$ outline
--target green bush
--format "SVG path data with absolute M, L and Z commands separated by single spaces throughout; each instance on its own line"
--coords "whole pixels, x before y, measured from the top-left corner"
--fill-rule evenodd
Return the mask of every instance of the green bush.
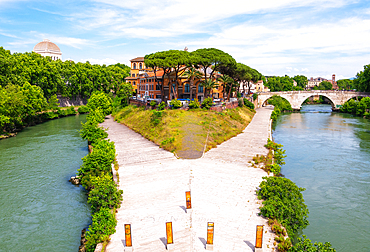
M 65 111 L 65 115 L 76 115 L 77 113 L 77 112 L 74 107 L 75 106 L 72 106 L 68 107 Z
M 307 207 L 304 203 L 304 200 L 301 191 L 305 190 L 304 188 L 300 188 L 287 178 L 277 177 L 264 177 L 259 187 L 261 188 L 257 192 L 258 198 L 264 200 L 263 205 L 260 209 L 261 213 L 264 217 L 278 220 L 286 229 L 289 236 L 292 237 L 297 234 L 298 230 L 304 229 L 308 224 L 307 218 L 309 213 Z
M 88 202 L 90 205 L 93 213 L 97 212 L 102 208 L 108 208 L 112 209 L 114 208 L 118 208 L 122 199 L 122 190 L 118 190 L 116 183 L 112 180 L 112 176 L 108 174 L 104 174 L 101 176 L 91 178 L 91 189 L 88 195 Z
M 86 123 L 80 123 L 82 124 L 82 128 L 80 131 L 80 135 L 83 139 L 87 140 L 91 143 L 94 143 L 100 139 L 103 139 L 107 137 L 108 135 L 102 127 L 99 127 L 98 123 L 99 122 L 94 119 L 90 120 L 87 120 Z
M 161 121 L 163 113 L 163 111 L 159 111 L 153 110 L 153 113 L 151 117 L 151 121 L 155 127 L 156 126 L 161 122 Z
M 285 150 L 282 149 L 283 145 L 279 144 L 278 144 L 274 142 L 269 139 L 268 138 L 268 143 L 264 146 L 267 148 L 274 151 L 274 157 L 275 163 L 277 163 L 279 165 L 283 165 L 285 164 L 284 159 L 287 156 L 283 154 L 285 154 Z
M 92 121 L 94 120 L 98 122 L 99 123 L 103 123 L 105 119 L 105 116 L 102 111 L 98 108 L 99 109 L 96 109 L 92 111 L 90 111 L 90 112 L 87 116 L 87 118 L 86 116 L 87 121 Z
M 93 144 L 93 151 L 83 158 L 82 159 L 83 163 L 78 171 L 78 176 L 79 174 L 81 180 L 81 184 L 87 189 L 92 188 L 92 183 L 93 177 L 100 176 L 105 173 L 111 173 L 111 165 L 115 158 L 115 154 L 114 143 L 107 140 L 100 140 Z
M 207 109 L 211 109 L 209 108 L 213 105 L 213 101 L 211 97 L 207 97 L 209 98 L 205 98 L 202 103 L 201 106 L 201 108 Z
M 192 101 L 190 101 L 189 105 L 189 109 L 195 109 L 200 108 L 200 104 L 198 100 L 199 99 L 195 99 Z
M 153 109 L 157 104 L 158 103 L 154 100 L 150 101 L 150 104 L 149 104 Z
M 158 106 L 157 109 L 160 111 L 165 109 L 166 105 L 166 103 L 162 101 Z
M 244 105 L 244 103 L 243 98 L 238 98 L 238 105 L 239 107 L 243 107 Z
M 182 107 L 182 103 L 178 100 L 177 99 L 173 99 L 170 101 L 170 105 L 171 105 L 173 109 L 177 109 Z
M 92 225 L 89 226 L 89 230 L 86 233 L 86 237 L 87 241 L 86 246 L 86 252 L 94 252 L 96 245 L 101 242 L 108 241 L 111 234 L 115 233 L 115 229 L 117 222 L 113 213 L 111 209 L 107 208 L 101 208 L 100 210 L 92 215 Z
M 249 108 L 252 109 L 256 108 L 255 107 L 253 103 L 248 100 L 249 99 L 244 98 L 243 101 L 244 101 L 244 105 Z
M 82 114 L 90 112 L 89 111 L 89 110 L 87 106 L 80 106 L 78 109 L 78 113 Z
M 304 234 L 302 239 L 299 236 L 297 243 L 294 243 L 296 244 L 287 251 L 292 252 L 299 252 L 303 251 L 316 252 L 334 252 L 336 251 L 331 245 L 328 241 L 324 244 L 320 242 L 319 243 L 315 242 L 314 245 Z
M 254 93 L 253 96 L 253 100 L 256 100 L 258 98 L 258 94 L 256 93 Z
M 94 92 L 88 101 L 87 106 L 88 107 L 90 112 L 96 110 L 96 109 L 100 109 L 104 115 L 109 115 L 112 111 L 112 102 L 108 95 L 102 92 Z

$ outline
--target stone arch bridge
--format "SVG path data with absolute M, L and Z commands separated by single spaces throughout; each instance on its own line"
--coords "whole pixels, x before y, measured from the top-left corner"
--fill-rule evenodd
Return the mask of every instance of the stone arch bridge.
M 308 98 L 312 96 L 316 96 L 319 95 L 328 98 L 332 106 L 332 110 L 339 110 L 342 105 L 347 101 L 352 98 L 357 97 L 370 97 L 370 93 L 351 91 L 346 91 L 324 90 L 313 90 L 311 91 L 295 91 L 273 92 L 259 93 L 257 101 L 257 107 L 261 107 L 264 106 L 267 100 L 274 95 L 280 96 L 286 99 L 291 105 L 294 110 L 300 110 L 303 102 Z

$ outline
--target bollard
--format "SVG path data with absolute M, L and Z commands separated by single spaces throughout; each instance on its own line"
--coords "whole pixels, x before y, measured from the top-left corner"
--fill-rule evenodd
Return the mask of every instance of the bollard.
M 132 245 L 131 228 L 131 224 L 126 224 L 124 225 L 125 229 L 125 247 L 124 251 L 127 252 L 132 252 L 133 250 Z
M 214 222 L 208 222 L 207 225 L 207 237 L 206 250 L 213 250 L 213 246 L 214 230 Z
M 255 250 L 253 251 L 257 252 L 261 252 L 263 251 L 262 247 L 263 235 L 263 225 L 257 225 L 256 232 L 256 241 Z
M 192 208 L 191 203 L 191 196 L 190 191 L 186 191 L 186 209 L 191 209 Z
M 173 235 L 172 222 L 166 222 L 166 228 L 167 244 L 167 250 L 172 250 L 174 247 L 173 239 Z

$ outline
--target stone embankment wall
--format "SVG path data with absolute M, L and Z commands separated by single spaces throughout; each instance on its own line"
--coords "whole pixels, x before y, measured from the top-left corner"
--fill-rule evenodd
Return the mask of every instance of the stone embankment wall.
M 226 102 L 225 105 L 219 104 L 221 105 L 212 106 L 210 109 L 210 110 L 218 112 L 221 112 L 226 109 L 232 109 L 238 107 L 238 101 L 234 101 L 230 102 Z
M 57 95 L 57 97 L 59 101 L 60 104 L 59 107 L 77 106 L 86 105 L 87 103 L 87 99 L 83 98 L 79 96 L 77 96 L 71 99 L 72 98 L 66 97 L 62 97 L 61 95 Z

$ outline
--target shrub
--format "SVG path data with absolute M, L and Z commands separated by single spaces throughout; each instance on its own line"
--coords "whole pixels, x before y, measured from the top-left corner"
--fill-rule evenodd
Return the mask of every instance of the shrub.
M 244 105 L 243 98 L 238 98 L 238 105 L 239 107 L 243 107 Z
M 65 115 L 76 115 L 77 113 L 77 112 L 74 107 L 75 106 L 72 106 L 68 107 L 65 111 Z
M 92 225 L 89 226 L 89 230 L 86 233 L 86 237 L 87 241 L 86 246 L 86 252 L 94 252 L 96 245 L 101 242 L 107 241 L 109 240 L 109 236 L 115 232 L 115 227 L 117 223 L 115 216 L 112 212 L 112 210 L 108 208 L 101 208 L 100 210 L 92 215 Z
M 150 101 L 150 104 L 149 104 L 153 109 L 157 104 L 155 100 L 154 100 Z
M 157 107 L 158 110 L 160 111 L 165 109 L 166 105 L 166 103 L 162 101 Z
M 102 208 L 108 208 L 112 209 L 114 208 L 118 208 L 122 199 L 122 190 L 118 190 L 116 184 L 112 179 L 112 177 L 108 174 L 104 174 L 101 176 L 91 178 L 91 189 L 88 195 L 88 202 L 91 206 L 92 212 L 94 213 L 98 211 Z
M 202 108 L 207 109 L 211 109 L 209 108 L 213 105 L 213 101 L 211 97 L 207 97 L 209 98 L 205 98 L 202 103 L 201 106 Z
M 112 111 L 112 103 L 110 98 L 103 92 L 94 92 L 88 101 L 87 106 L 88 107 L 90 112 L 95 110 L 99 108 L 102 112 L 105 115 L 103 116 L 110 114 Z
M 104 173 L 111 173 L 111 165 L 115 158 L 115 154 L 114 143 L 107 140 L 100 140 L 93 144 L 93 151 L 83 158 L 82 157 L 83 163 L 78 171 L 78 174 L 81 178 L 81 183 L 84 187 L 88 189 L 92 187 L 92 176 L 99 176 Z
M 256 100 L 258 98 L 258 94 L 256 93 L 254 93 L 253 96 L 253 100 Z
M 171 104 L 172 108 L 177 109 L 182 107 L 182 103 L 178 100 L 177 99 L 173 99 L 170 101 L 170 106 Z
M 152 122 L 154 126 L 158 125 L 161 121 L 163 113 L 163 111 L 159 111 L 153 110 L 153 113 L 151 117 L 151 122 Z
M 307 206 L 304 204 L 304 200 L 301 191 L 305 190 L 304 188 L 300 188 L 287 178 L 277 177 L 264 177 L 259 187 L 261 188 L 257 192 L 258 198 L 264 200 L 263 205 L 260 209 L 261 210 L 261 214 L 267 218 L 276 219 L 286 228 L 287 232 L 290 237 L 294 236 L 298 230 L 305 228 L 308 224 L 308 211 Z
M 256 108 L 255 107 L 253 103 L 248 100 L 249 99 L 244 98 L 243 101 L 244 99 L 244 105 L 249 108 L 252 109 Z
M 90 112 L 89 111 L 89 110 L 87 106 L 82 106 L 78 108 L 78 113 L 82 114 Z
M 292 252 L 310 251 L 315 252 L 334 252 L 337 251 L 333 248 L 332 248 L 330 243 L 328 242 L 327 242 L 324 244 L 320 242 L 319 243 L 315 242 L 314 245 L 304 234 L 302 239 L 299 236 L 297 243 L 294 243 L 296 244 L 287 251 Z
M 86 123 L 80 123 L 82 124 L 82 128 L 80 131 L 80 135 L 83 139 L 87 140 L 91 143 L 93 143 L 99 140 L 99 139 L 103 139 L 107 137 L 108 135 L 103 128 L 98 126 L 98 121 L 97 121 L 94 119 L 86 121 Z
M 190 101 L 189 105 L 189 109 L 195 109 L 200 108 L 200 104 L 198 100 L 199 99 L 195 99 L 192 101 Z

